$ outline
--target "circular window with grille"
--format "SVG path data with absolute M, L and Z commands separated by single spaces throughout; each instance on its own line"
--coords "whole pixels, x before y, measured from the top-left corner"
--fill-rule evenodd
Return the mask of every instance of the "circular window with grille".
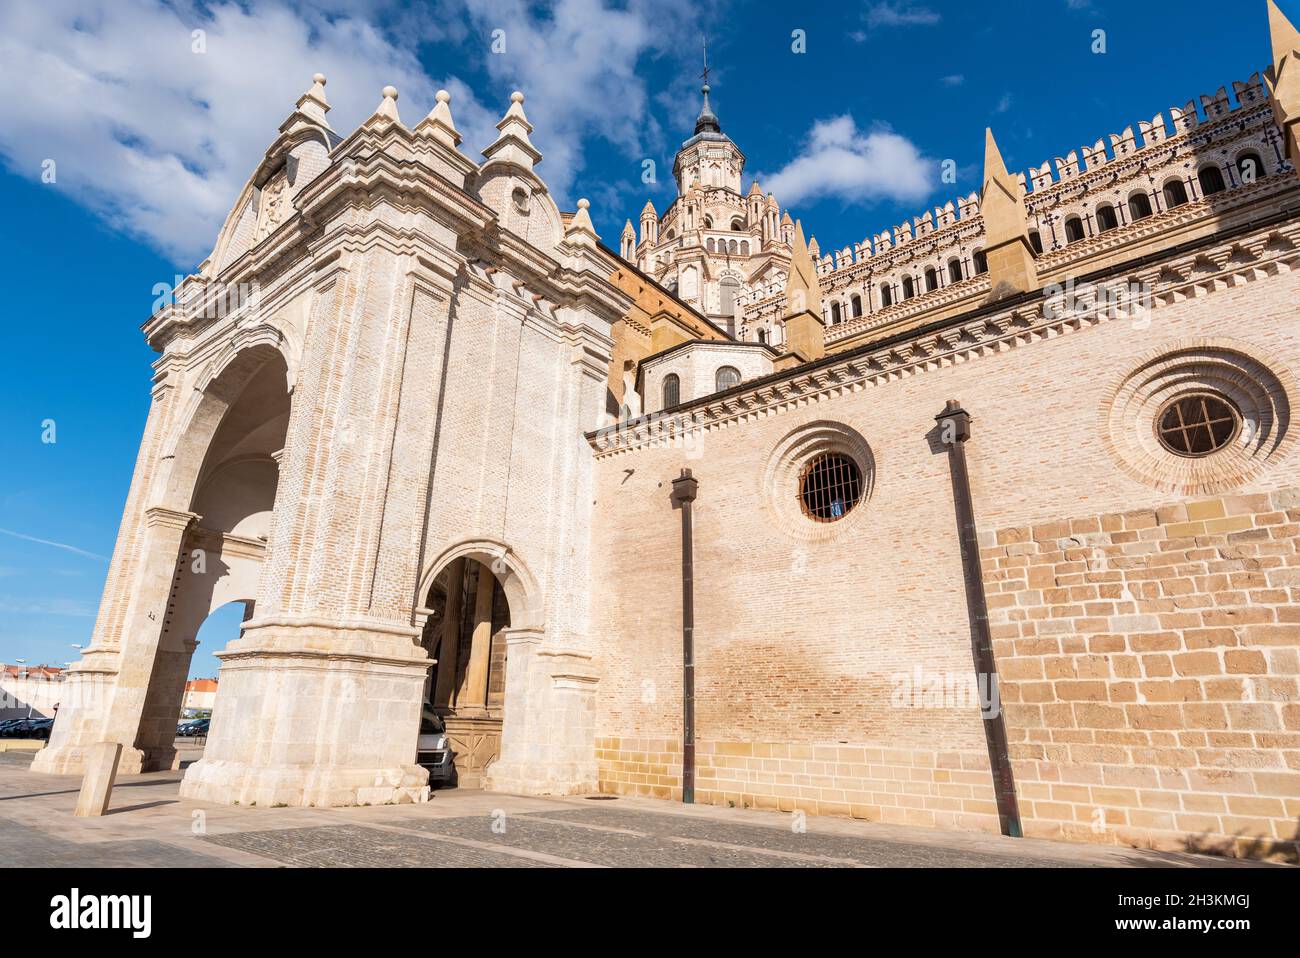
M 1237 437 L 1241 428 L 1242 416 L 1235 404 L 1225 396 L 1212 392 L 1194 392 L 1171 399 L 1160 410 L 1156 419 L 1156 435 L 1162 446 L 1176 455 L 1189 458 L 1201 458 L 1228 447 Z
M 800 473 L 798 493 L 799 503 L 804 515 L 816 522 L 833 522 L 842 518 L 857 505 L 862 496 L 863 480 L 861 470 L 851 457 L 837 453 L 828 453 L 817 456 L 806 464 Z

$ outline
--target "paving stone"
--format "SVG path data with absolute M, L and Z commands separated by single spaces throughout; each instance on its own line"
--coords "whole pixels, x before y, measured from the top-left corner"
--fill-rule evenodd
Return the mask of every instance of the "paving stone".
M 352 825 L 342 825 L 241 832 L 205 836 L 204 841 L 258 855 L 283 864 L 304 867 L 542 867 L 539 862 L 506 854 L 423 838 L 418 835 Z
M 73 867 L 77 868 L 170 867 L 233 867 L 231 863 L 156 840 L 145 839 L 93 842 L 71 842 L 41 830 L 0 817 L 0 861 L 7 867 Z
M 659 841 L 672 836 L 824 858 L 843 864 L 846 859 L 861 865 L 879 867 L 1078 867 L 1079 861 L 1010 856 L 914 843 L 904 843 L 811 832 L 797 833 L 787 829 L 649 812 L 594 807 L 547 813 L 540 817 L 588 825 L 636 830 L 647 833 Z M 784 863 L 766 856 L 763 863 L 769 867 L 781 867 Z
M 421 830 L 507 846 L 610 867 L 832 867 L 835 862 L 775 857 L 756 851 L 682 842 L 669 833 L 639 834 L 584 828 L 579 825 L 536 820 L 533 815 L 521 814 L 499 819 L 483 817 L 425 820 L 416 825 Z M 494 824 L 505 827 L 503 832 L 493 832 Z

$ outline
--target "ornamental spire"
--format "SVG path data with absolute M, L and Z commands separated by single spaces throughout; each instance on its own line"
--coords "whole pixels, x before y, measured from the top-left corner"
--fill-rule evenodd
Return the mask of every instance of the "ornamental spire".
M 717 133 L 721 133 L 719 120 L 712 110 L 709 100 L 710 87 L 708 81 L 709 68 L 707 58 L 707 38 L 702 38 L 704 70 L 701 76 L 703 81 L 701 90 L 703 95 L 703 102 L 701 111 L 697 118 L 695 125 L 695 135 L 707 131 Z

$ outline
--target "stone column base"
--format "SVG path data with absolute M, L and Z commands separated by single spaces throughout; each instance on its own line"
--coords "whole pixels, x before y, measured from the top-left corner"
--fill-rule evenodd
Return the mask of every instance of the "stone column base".
M 444 718 L 446 732 L 453 752 L 458 787 L 469 788 L 483 788 L 485 770 L 489 768 L 499 755 L 502 724 L 500 719 L 482 716 L 449 715 Z
M 543 769 L 534 764 L 504 764 L 498 761 L 488 768 L 483 781 L 483 788 L 488 791 L 519 795 L 542 796 L 568 796 L 596 794 L 598 790 L 596 781 L 587 779 L 586 771 L 575 768 L 570 769 L 551 766 Z
M 415 763 L 421 704 L 430 660 L 417 644 L 417 629 L 370 621 L 327 621 L 288 616 L 248 622 L 242 637 L 217 654 L 223 664 L 203 759 L 188 767 L 180 789 L 182 797 L 219 803 L 266 806 L 336 806 L 423 802 L 429 795 L 427 771 Z
M 429 799 L 428 772 L 416 764 L 373 770 L 326 766 L 254 766 L 234 762 L 203 759 L 189 767 L 180 788 L 181 797 L 222 804 L 273 807 L 289 806 L 320 807 L 421 803 Z

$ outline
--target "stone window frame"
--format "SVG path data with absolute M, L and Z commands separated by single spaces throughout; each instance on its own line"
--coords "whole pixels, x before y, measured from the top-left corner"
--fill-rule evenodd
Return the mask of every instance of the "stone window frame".
M 1287 463 L 1297 439 L 1291 420 L 1298 393 L 1291 371 L 1262 349 L 1235 339 L 1217 337 L 1174 340 L 1146 353 L 1115 378 L 1099 406 L 1099 424 L 1104 447 L 1120 469 L 1136 481 L 1162 491 L 1188 495 L 1218 494 L 1235 490 L 1267 470 Z M 1242 415 L 1242 425 L 1232 444 L 1209 455 L 1194 458 L 1181 456 L 1163 447 L 1156 436 L 1155 419 L 1171 399 L 1198 391 L 1217 392 L 1227 397 Z
M 782 437 L 769 452 L 763 468 L 757 478 L 767 517 L 775 528 L 796 541 L 807 543 L 827 542 L 849 537 L 867 520 L 871 511 L 869 507 L 876 481 L 876 461 L 870 445 L 858 431 L 846 423 L 832 420 L 816 420 L 796 427 Z M 824 454 L 838 454 L 853 460 L 861 476 L 861 493 L 854 507 L 836 521 L 815 521 L 806 515 L 799 500 L 799 479 L 809 464 Z

